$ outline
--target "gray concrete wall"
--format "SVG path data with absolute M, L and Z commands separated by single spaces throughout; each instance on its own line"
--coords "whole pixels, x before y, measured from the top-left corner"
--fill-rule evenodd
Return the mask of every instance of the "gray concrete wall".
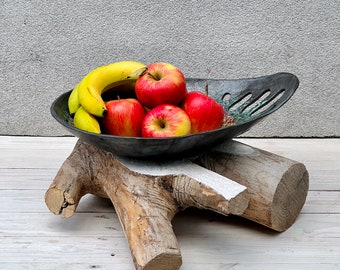
M 106 0 L 88 1 L 2 0 L 0 10 L 0 46 L 0 94 L 0 134 L 11 135 L 33 135 L 52 136 L 69 134 L 50 116 L 49 108 L 54 99 L 62 93 L 70 89 L 90 70 L 100 65 L 120 60 L 131 59 L 149 63 L 159 61 L 169 62 L 181 68 L 187 77 L 205 77 L 207 68 L 211 69 L 211 78 L 236 78 L 260 76 L 282 71 L 294 73 L 300 80 L 300 87 L 291 100 L 282 108 L 245 134 L 249 136 L 299 136 L 307 137 L 340 136 L 339 90 L 340 80 L 339 71 L 340 49 L 339 20 L 340 0 L 284 1 L 246 1 L 242 0 L 186 1 L 161 0 L 157 1 L 116 1 Z

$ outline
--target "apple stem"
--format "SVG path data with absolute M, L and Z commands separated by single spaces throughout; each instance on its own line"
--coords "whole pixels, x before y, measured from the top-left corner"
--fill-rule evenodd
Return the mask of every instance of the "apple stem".
M 147 75 L 153 78 L 154 80 L 159 81 L 161 79 L 159 75 L 158 74 L 154 74 L 156 75 L 149 73 L 151 72 L 147 72 Z
M 205 92 L 207 96 L 209 96 L 208 83 L 208 78 L 211 72 L 211 70 L 209 69 L 207 69 L 206 81 Z

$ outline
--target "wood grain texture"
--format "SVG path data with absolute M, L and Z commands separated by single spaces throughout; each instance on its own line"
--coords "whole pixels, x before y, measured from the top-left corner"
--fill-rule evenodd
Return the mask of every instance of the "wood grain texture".
M 290 227 L 294 222 L 299 214 L 305 202 L 308 190 L 309 182 L 309 177 L 308 172 L 303 164 L 294 160 L 235 141 L 230 141 L 200 156 L 197 160 L 207 168 L 246 186 L 250 196 L 250 201 L 248 207 L 242 215 L 246 218 L 278 231 L 283 231 Z
M 141 270 L 178 270 L 182 263 L 182 259 L 177 240 L 172 228 L 171 221 L 178 211 L 191 207 L 213 210 L 224 215 L 233 214 L 242 214 L 248 205 L 249 199 L 246 187 L 225 177 L 204 168 L 188 160 L 160 162 L 144 161 L 114 156 L 110 153 L 99 149 L 80 140 L 78 140 L 71 154 L 63 163 L 45 195 L 46 204 L 52 213 L 60 215 L 65 218 L 71 217 L 75 212 L 81 197 L 89 193 L 105 198 L 109 198 L 114 205 L 128 242 L 136 269 Z
M 0 141 L 0 227 L 0 269 L 8 270 L 13 269 L 45 270 L 60 269 L 108 269 L 135 270 L 126 239 L 117 215 L 110 201 L 90 195 L 83 196 L 78 206 L 77 213 L 70 219 L 62 219 L 58 216 L 51 215 L 44 202 L 44 194 L 62 163 L 72 151 L 77 139 L 70 137 L 51 138 L 39 137 L 11 137 L 1 136 Z M 295 269 L 302 270 L 337 270 L 340 265 L 340 214 L 339 207 L 340 185 L 340 150 L 340 139 L 242 139 L 241 142 L 296 160 L 305 164 L 309 173 L 310 183 L 307 199 L 301 213 L 294 224 L 286 232 L 278 233 L 243 218 L 230 216 L 226 217 L 209 211 L 189 209 L 175 216 L 172 223 L 181 251 L 183 262 L 181 270 L 224 270 L 228 269 L 247 270 Z

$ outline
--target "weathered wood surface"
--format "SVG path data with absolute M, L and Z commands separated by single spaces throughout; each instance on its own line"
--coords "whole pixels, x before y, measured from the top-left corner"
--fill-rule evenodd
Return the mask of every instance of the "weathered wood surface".
M 239 215 L 278 231 L 284 231 L 294 223 L 304 204 L 308 189 L 308 172 L 303 164 L 235 141 L 231 141 L 201 156 L 196 160 L 202 167 L 187 159 L 171 161 L 139 160 L 114 156 L 82 141 L 78 140 L 72 153 L 64 162 L 46 193 L 45 200 L 50 211 L 63 217 L 70 217 L 74 214 L 82 196 L 89 193 L 105 198 L 110 198 L 120 219 L 131 250 L 136 269 L 146 270 L 179 269 L 182 263 L 180 251 L 171 223 L 176 213 L 189 207 L 212 210 L 221 214 L 230 214 Z M 237 182 L 228 179 L 229 176 Z
M 295 221 L 304 205 L 308 190 L 309 182 L 309 177 L 308 172 L 302 163 L 235 141 L 230 141 L 200 156 L 198 161 L 205 167 L 211 170 L 229 178 L 247 187 L 247 190 L 250 195 L 250 200 L 249 205 L 242 216 L 277 231 L 283 231 L 289 228 Z
M 69 219 L 62 219 L 58 216 L 51 215 L 44 202 L 45 192 L 63 162 L 71 152 L 76 142 L 76 138 L 42 138 L 10 137 L 2 136 L 0 140 L 0 212 L 0 269 L 114 269 L 131 270 L 135 269 L 131 257 L 128 245 L 117 215 L 109 201 L 90 195 L 83 197 L 75 215 Z M 338 269 L 340 262 L 340 139 L 239 139 L 245 143 L 304 163 L 310 175 L 310 185 L 306 202 L 295 223 L 283 233 L 277 233 L 253 222 L 233 216 L 227 217 L 202 210 L 187 210 L 176 215 L 173 220 L 173 227 L 181 250 L 183 261 L 182 270 L 201 269 L 208 270 L 221 269 Z
M 107 152 L 79 140 L 70 156 L 64 162 L 46 193 L 45 200 L 50 211 L 63 217 L 70 217 L 74 214 L 82 196 L 89 193 L 111 200 L 119 217 L 130 247 L 136 269 L 155 270 L 163 270 L 179 269 L 182 263 L 182 258 L 176 237 L 173 231 L 171 222 L 176 213 L 189 207 L 213 210 L 222 214 L 242 214 L 248 206 L 249 197 L 245 187 L 224 177 L 187 160 L 162 162 L 150 161 L 143 161 L 126 158 L 118 158 Z

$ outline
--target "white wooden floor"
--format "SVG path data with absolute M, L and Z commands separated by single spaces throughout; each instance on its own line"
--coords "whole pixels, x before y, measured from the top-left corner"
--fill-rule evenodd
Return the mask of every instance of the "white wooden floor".
M 71 137 L 57 138 L 13 137 L 0 136 L 0 269 L 30 269 L 34 270 L 65 269 L 110 269 L 133 270 L 134 268 L 126 240 L 114 209 L 108 201 L 89 195 L 82 199 L 76 214 L 72 218 L 63 219 L 50 213 L 44 202 L 44 194 L 62 163 L 73 149 L 76 139 Z M 310 189 L 305 206 L 293 227 L 282 233 L 277 233 L 259 225 L 238 217 L 226 217 L 206 211 L 192 210 L 178 214 L 172 222 L 179 242 L 183 258 L 182 270 L 269 269 L 304 269 L 308 270 L 333 269 L 340 269 L 340 139 L 241 139 L 244 143 L 305 163 L 310 175 Z

